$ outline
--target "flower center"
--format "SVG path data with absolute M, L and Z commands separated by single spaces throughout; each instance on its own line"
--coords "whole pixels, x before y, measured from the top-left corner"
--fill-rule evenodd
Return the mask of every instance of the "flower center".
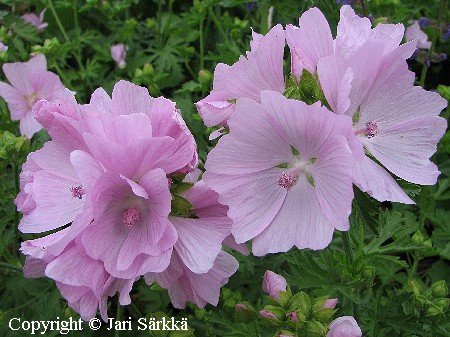
M 82 185 L 78 185 L 80 186 L 72 187 L 71 186 L 70 190 L 72 194 L 72 198 L 75 198 L 82 199 L 82 197 L 85 193 L 84 188 L 83 190 Z
M 377 124 L 373 122 L 368 122 L 366 123 L 365 124 L 365 128 L 360 129 L 355 131 L 354 132 L 355 135 L 364 134 L 366 138 L 371 138 L 378 134 L 379 132 L 379 130 Z
M 297 175 L 293 172 L 287 172 L 283 171 L 278 181 L 278 185 L 282 186 L 283 187 L 287 190 L 289 191 L 298 181 L 298 179 Z
M 24 96 L 24 98 L 27 103 L 27 109 L 31 110 L 34 104 L 36 103 L 37 99 L 37 95 L 38 94 L 34 93 L 29 96 Z
M 135 207 L 131 207 L 124 212 L 123 217 L 123 221 L 126 227 L 132 227 L 136 222 L 140 220 L 140 214 L 139 210 Z

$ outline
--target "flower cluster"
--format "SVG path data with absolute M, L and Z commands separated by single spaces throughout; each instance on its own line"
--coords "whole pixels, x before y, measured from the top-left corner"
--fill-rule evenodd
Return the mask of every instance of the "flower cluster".
M 52 100 L 39 100 L 33 107 L 34 116 L 52 138 L 43 148 L 29 155 L 20 177 L 21 191 L 16 199 L 17 207 L 24 215 L 18 228 L 25 233 L 55 232 L 38 239 L 23 242 L 21 251 L 27 256 L 23 272 L 29 277 L 46 276 L 56 281 L 57 286 L 72 308 L 84 319 L 93 318 L 99 308 L 103 319 L 107 318 L 107 298 L 119 291 L 121 305 L 129 304 L 131 300 L 129 294 L 135 281 L 143 275 L 149 284 L 156 280 L 161 286 L 168 289 L 173 305 L 182 309 L 188 300 L 202 307 L 208 303 L 217 304 L 221 287 L 238 268 L 236 259 L 221 249 L 223 242 L 236 246 L 231 234 L 231 220 L 227 215 L 227 207 L 218 203 L 218 195 L 202 182 L 188 182 L 183 180 L 187 173 L 194 171 L 198 162 L 196 144 L 174 103 L 164 98 L 152 98 L 146 89 L 125 81 L 119 81 L 114 87 L 111 98 L 101 87 L 94 92 L 89 104 L 81 105 L 77 103 L 72 92 L 60 89 Z
M 306 11 L 299 20 L 299 26 L 289 25 L 284 29 L 279 24 L 264 36 L 254 33 L 250 51 L 231 66 L 218 64 L 215 70 L 213 89 L 210 95 L 197 103 L 198 111 L 207 126 L 219 125 L 228 129 L 208 156 L 204 181 L 219 194 L 219 201 L 229 207 L 228 215 L 233 221 L 232 232 L 239 244 L 253 239 L 252 251 L 257 255 L 287 251 L 294 246 L 301 248 L 322 249 L 330 243 L 335 228 L 342 231 L 348 230 L 353 196 L 353 184 L 378 200 L 410 204 L 415 203 L 399 186 L 392 174 L 411 183 L 430 185 L 435 184 L 440 171 L 429 159 L 446 129 L 448 123 L 438 115 L 448 103 L 437 94 L 414 85 L 414 74 L 408 70 L 406 61 L 416 49 L 416 40 L 400 45 L 404 34 L 404 26 L 400 24 L 379 24 L 373 29 L 369 19 L 357 16 L 350 6 L 343 5 L 341 9 L 340 18 L 335 39 L 323 14 L 316 7 Z M 286 39 L 290 49 L 291 74 L 285 82 L 283 74 L 283 56 Z
M 348 337 L 362 337 L 362 331 L 354 318 L 350 316 L 343 316 L 332 320 L 333 315 L 337 312 L 338 299 L 323 297 L 314 298 L 303 292 L 293 294 L 284 277 L 269 270 L 267 270 L 264 276 L 262 287 L 263 291 L 268 295 L 266 299 L 267 304 L 259 313 L 260 320 L 268 326 L 277 329 L 276 336 L 281 337 L 295 336 L 299 335 L 304 336 Z M 256 318 L 250 314 L 255 310 L 248 305 L 243 303 L 238 303 L 236 306 L 237 317 L 242 319 L 253 320 Z

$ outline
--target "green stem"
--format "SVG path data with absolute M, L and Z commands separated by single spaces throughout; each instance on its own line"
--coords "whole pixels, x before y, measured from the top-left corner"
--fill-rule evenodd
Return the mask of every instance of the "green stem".
M 53 2 L 52 0 L 48 0 L 48 5 L 62 34 L 67 43 L 71 43 L 71 41 L 64 27 L 61 22 L 59 17 L 54 7 Z M 76 25 L 77 43 L 77 51 L 73 54 L 78 65 L 79 69 L 82 73 L 86 73 L 86 70 L 81 60 L 80 48 L 79 43 L 79 35 L 78 18 L 76 18 L 75 25 Z M 88 78 L 86 81 L 82 80 L 86 90 L 90 92 L 91 90 L 91 84 Z M 74 9 L 76 12 L 76 8 L 74 5 Z M 76 16 L 75 13 L 74 16 Z
M 22 273 L 22 268 L 8 263 L 0 262 L 0 267 L 8 269 Z
M 228 41 L 228 37 L 222 27 L 222 26 L 218 20 L 210 6 L 208 9 L 208 12 L 218 31 L 224 41 Z
M 76 36 L 76 44 L 77 56 L 80 60 L 81 58 L 80 37 L 80 32 L 78 18 L 77 4 L 77 0 L 74 0 L 73 4 L 74 20 Z
M 116 317 L 115 321 L 117 322 L 121 320 L 122 313 L 122 309 L 121 307 L 119 298 L 117 298 L 117 306 Z M 115 330 L 114 332 L 114 336 L 117 337 L 119 337 L 119 330 Z
M 68 89 L 72 90 L 72 86 L 70 82 L 67 78 L 64 73 L 59 66 L 56 61 L 54 63 L 53 61 L 53 66 L 56 70 L 58 74 L 67 88 L 70 88 Z
M 443 22 L 444 22 L 447 10 L 448 2 L 448 0 L 441 0 L 441 1 L 438 20 L 438 27 L 440 27 Z M 436 29 L 433 29 L 433 35 L 431 43 L 431 46 L 427 54 L 427 59 L 429 59 L 432 54 L 433 54 L 439 33 L 439 32 L 438 28 L 434 28 Z M 427 73 L 428 71 L 428 67 L 427 62 L 425 62 L 422 68 L 422 70 L 420 80 L 420 86 L 424 87 Z
M 342 236 L 344 248 L 345 252 L 348 257 L 351 265 L 355 264 L 354 263 L 354 256 L 351 245 L 351 240 L 348 231 L 344 231 L 346 232 L 342 232 Z M 350 299 L 349 299 L 351 307 L 351 315 L 354 316 L 355 314 L 355 306 L 354 302 Z
M 199 30 L 200 56 L 200 69 L 204 69 L 204 43 L 203 32 L 203 28 L 204 18 L 202 18 L 199 25 Z
M 70 40 L 64 27 L 61 22 L 59 17 L 54 7 L 52 0 L 49 0 L 48 2 L 48 6 L 50 9 L 60 30 L 62 34 L 66 41 L 66 42 L 70 42 Z
M 269 5 L 268 1 L 263 1 L 260 6 L 261 21 L 260 24 L 261 28 L 260 29 L 261 34 L 266 34 L 269 30 L 268 23 Z
M 343 241 L 344 249 L 348 257 L 351 264 L 353 264 L 354 260 L 354 257 L 351 245 L 350 235 L 349 235 L 348 231 L 344 231 L 346 232 L 342 232 L 342 237 Z
M 185 63 L 186 68 L 194 80 L 197 76 L 189 64 L 188 60 L 186 58 Z

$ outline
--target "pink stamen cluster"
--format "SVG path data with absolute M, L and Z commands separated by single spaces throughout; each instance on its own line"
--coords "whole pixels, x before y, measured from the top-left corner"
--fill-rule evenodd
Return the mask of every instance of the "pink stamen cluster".
M 136 224 L 136 222 L 140 220 L 140 214 L 139 210 L 135 207 L 131 207 L 124 212 L 123 217 L 123 221 L 126 227 L 131 227 Z
M 85 192 L 81 185 L 78 186 L 69 188 L 72 194 L 72 198 L 75 198 L 82 199 L 82 197 L 85 193 Z
M 371 138 L 378 134 L 379 130 L 377 124 L 372 122 L 368 122 L 365 124 L 366 128 L 364 134 L 367 138 Z
M 278 181 L 278 185 L 282 186 L 283 187 L 289 191 L 298 181 L 298 179 L 296 175 L 291 172 L 282 172 L 282 173 Z

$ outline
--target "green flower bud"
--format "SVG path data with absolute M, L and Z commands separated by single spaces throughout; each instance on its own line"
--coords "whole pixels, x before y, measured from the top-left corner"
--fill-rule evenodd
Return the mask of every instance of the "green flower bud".
M 427 310 L 426 309 L 425 316 L 429 317 L 430 316 L 437 316 L 443 313 L 443 312 L 442 308 L 441 308 L 436 305 L 432 303 L 431 303 Z
M 203 69 L 201 70 L 200 70 L 198 75 L 199 81 L 202 85 L 209 86 L 212 81 L 213 77 L 212 73 L 210 71 Z
M 450 299 L 448 298 L 439 298 L 434 301 L 434 304 L 444 312 L 448 309 L 450 303 Z
M 437 297 L 446 297 L 448 294 L 448 288 L 446 283 L 445 280 L 442 280 L 435 282 L 431 287 L 432 294 Z

